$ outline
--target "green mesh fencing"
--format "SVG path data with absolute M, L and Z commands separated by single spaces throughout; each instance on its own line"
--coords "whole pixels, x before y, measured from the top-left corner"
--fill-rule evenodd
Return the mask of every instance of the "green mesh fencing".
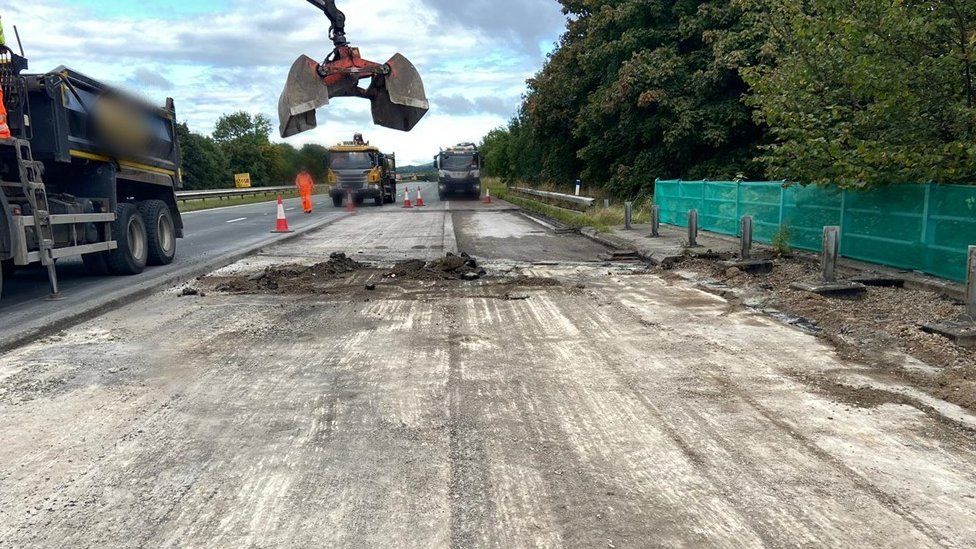
M 698 209 L 702 229 L 728 235 L 738 235 L 741 216 L 751 215 L 754 220 L 754 239 L 770 244 L 778 234 L 785 236 L 794 248 L 819 252 L 824 227 L 834 225 L 842 227 L 841 254 L 845 257 L 910 270 L 915 270 L 958 281 L 964 281 L 968 246 L 976 244 L 976 187 L 936 185 L 904 185 L 863 192 L 843 191 L 810 186 L 787 186 L 780 182 L 694 182 L 657 180 L 655 190 L 655 202 L 661 209 L 661 222 L 685 227 L 688 211 Z

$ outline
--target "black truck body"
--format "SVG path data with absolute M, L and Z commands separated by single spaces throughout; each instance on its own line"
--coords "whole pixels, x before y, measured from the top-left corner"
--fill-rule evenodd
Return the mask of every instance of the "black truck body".
M 54 265 L 60 257 L 82 256 L 90 270 L 100 274 L 130 275 L 140 273 L 147 265 L 171 263 L 175 256 L 177 238 L 183 237 L 183 225 L 174 194 L 181 184 L 180 153 L 176 135 L 176 115 L 172 98 L 160 108 L 62 66 L 45 74 L 28 74 L 27 60 L 0 45 L 0 80 L 12 138 L 0 140 L 0 266 L 7 275 L 17 267 L 39 262 L 49 268 L 53 293 L 58 293 Z

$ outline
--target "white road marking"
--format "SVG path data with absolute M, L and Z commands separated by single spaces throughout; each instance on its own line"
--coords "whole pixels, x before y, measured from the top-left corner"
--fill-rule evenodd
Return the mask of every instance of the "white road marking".
M 249 218 L 245 217 L 241 217 L 243 218 L 239 218 L 227 221 L 226 223 L 234 223 L 246 220 L 247 219 Z
M 293 208 L 286 208 L 285 212 L 286 211 L 291 211 L 296 210 L 296 207 L 291 207 Z

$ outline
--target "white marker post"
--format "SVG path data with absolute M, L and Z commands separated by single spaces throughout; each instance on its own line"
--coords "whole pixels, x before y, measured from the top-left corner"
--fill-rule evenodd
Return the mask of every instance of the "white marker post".
M 581 195 L 581 180 L 576 180 L 575 194 L 577 197 Z

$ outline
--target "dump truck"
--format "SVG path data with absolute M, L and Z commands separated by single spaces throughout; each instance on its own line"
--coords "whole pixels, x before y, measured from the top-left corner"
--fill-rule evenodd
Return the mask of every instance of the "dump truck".
M 443 150 L 433 159 L 438 175 L 438 188 L 439 196 L 442 200 L 452 195 L 463 195 L 474 198 L 479 198 L 481 194 L 481 170 L 483 163 L 482 156 L 474 143 L 461 143 Z
M 361 205 L 367 200 L 373 200 L 376 206 L 394 203 L 396 199 L 397 176 L 395 154 L 386 154 L 357 136 L 354 140 L 338 144 L 328 149 L 328 182 L 331 187 L 330 194 L 335 207 L 342 207 L 345 201 L 351 199 L 357 205 Z
M 176 113 L 172 98 L 159 108 L 63 66 L 42 74 L 29 74 L 28 59 L 0 45 L 0 80 L 12 138 L 0 139 L 0 265 L 5 277 L 14 270 L 35 263 L 47 269 L 53 297 L 59 295 L 56 266 L 57 260 L 80 255 L 89 271 L 97 274 L 136 275 L 150 265 L 167 265 L 175 260 L 177 239 L 183 237 L 183 226 L 174 191 L 181 185 L 180 152 L 176 136 Z

